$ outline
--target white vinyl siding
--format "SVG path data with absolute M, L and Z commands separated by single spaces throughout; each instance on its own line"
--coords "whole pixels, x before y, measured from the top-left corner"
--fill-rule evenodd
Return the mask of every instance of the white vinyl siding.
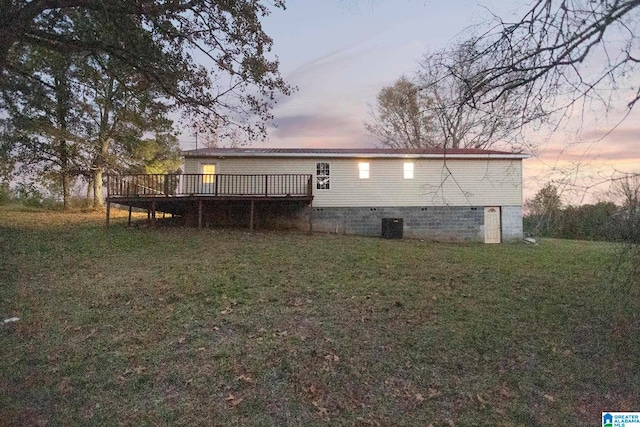
M 184 162 L 183 169 L 185 174 L 197 174 L 202 172 L 200 172 L 201 170 L 202 164 L 207 164 L 207 162 L 201 159 L 184 158 Z
M 218 174 L 311 174 L 314 181 L 314 207 L 360 207 L 395 206 L 497 206 L 522 204 L 522 159 L 447 159 L 414 159 L 414 179 L 404 179 L 404 159 L 370 159 L 370 179 L 360 179 L 358 164 L 363 159 L 351 158 L 330 158 L 326 159 L 306 158 L 225 158 L 216 160 Z M 317 163 L 330 162 L 330 191 L 316 189 Z M 205 158 L 185 158 L 185 171 L 198 170 L 201 163 L 212 163 Z

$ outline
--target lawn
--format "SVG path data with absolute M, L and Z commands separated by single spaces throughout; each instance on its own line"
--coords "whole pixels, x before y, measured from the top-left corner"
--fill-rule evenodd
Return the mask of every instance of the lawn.
M 412 240 L 395 241 L 339 235 L 206 229 L 126 227 L 126 216 L 116 214 L 110 229 L 104 228 L 104 215 L 37 211 L 6 205 L 0 212 L 0 425 L 273 425 L 556 426 L 600 425 L 601 411 L 640 411 L 640 326 L 638 284 L 628 289 L 611 281 L 610 268 L 617 247 L 611 244 L 546 240 L 537 245 L 444 244 Z M 4 324 L 1 320 L 13 316 L 21 320 Z

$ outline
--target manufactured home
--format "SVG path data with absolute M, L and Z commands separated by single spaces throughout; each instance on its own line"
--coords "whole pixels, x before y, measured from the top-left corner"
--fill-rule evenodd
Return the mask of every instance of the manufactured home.
M 177 175 L 140 175 L 109 177 L 107 202 L 148 209 L 152 220 L 158 212 L 169 212 L 182 218 L 186 224 L 203 227 L 221 225 L 245 226 L 251 228 L 295 228 L 326 232 L 378 236 L 383 234 L 383 223 L 390 224 L 405 237 L 439 240 L 499 242 L 522 239 L 522 161 L 529 155 L 500 151 L 471 149 L 312 149 L 206 148 L 184 152 L 184 173 Z

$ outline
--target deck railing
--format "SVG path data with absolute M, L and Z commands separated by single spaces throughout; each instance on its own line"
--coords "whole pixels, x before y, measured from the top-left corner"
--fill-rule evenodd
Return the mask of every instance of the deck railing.
M 312 196 L 312 175 L 308 174 L 138 174 L 134 175 L 112 175 L 107 177 L 107 197 L 130 197 L 143 196 L 147 197 L 156 196 L 160 197 L 179 196 L 262 196 L 266 197 L 275 196 Z

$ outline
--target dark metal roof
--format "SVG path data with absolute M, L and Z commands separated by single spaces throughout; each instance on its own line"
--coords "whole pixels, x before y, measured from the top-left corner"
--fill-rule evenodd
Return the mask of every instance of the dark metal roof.
M 442 157 L 446 156 L 459 157 L 494 157 L 529 158 L 526 154 L 503 151 L 476 149 L 446 149 L 438 148 L 416 149 L 361 148 L 330 149 L 314 148 L 298 148 L 294 149 L 288 148 L 205 148 L 194 150 L 187 150 L 182 153 L 187 157 L 217 157 L 221 156 L 232 157 L 322 157 L 365 157 L 369 156 L 376 157 Z

